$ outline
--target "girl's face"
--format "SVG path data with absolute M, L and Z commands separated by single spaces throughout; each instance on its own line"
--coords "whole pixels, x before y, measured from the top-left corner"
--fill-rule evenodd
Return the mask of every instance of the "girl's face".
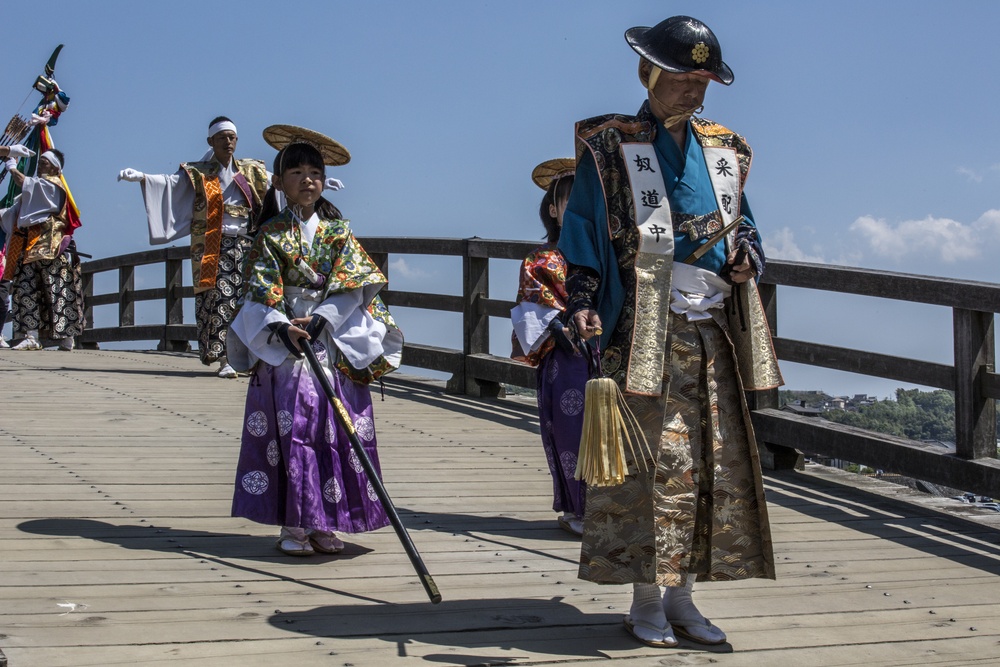
M 324 170 L 320 168 L 306 164 L 293 167 L 286 167 L 281 176 L 274 176 L 274 186 L 284 193 L 288 202 L 310 210 L 322 195 L 324 184 Z
M 556 219 L 560 228 L 562 227 L 564 214 L 568 203 L 568 196 L 562 198 L 555 203 L 549 205 L 549 211 L 551 216 Z

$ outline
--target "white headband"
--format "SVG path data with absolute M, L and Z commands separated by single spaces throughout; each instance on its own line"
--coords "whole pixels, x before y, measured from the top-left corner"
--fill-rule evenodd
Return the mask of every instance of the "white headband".
M 44 158 L 52 164 L 60 171 L 62 170 L 62 166 L 61 162 L 55 154 L 55 153 L 50 150 L 41 153 L 40 158 Z
M 210 139 L 218 133 L 223 131 L 230 130 L 237 134 L 236 125 L 230 121 L 221 121 L 212 125 L 211 125 L 208 131 L 208 138 Z

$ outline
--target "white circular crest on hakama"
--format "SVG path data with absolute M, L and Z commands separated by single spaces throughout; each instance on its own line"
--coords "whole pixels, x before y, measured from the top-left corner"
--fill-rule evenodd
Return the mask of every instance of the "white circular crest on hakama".
M 574 477 L 577 466 L 577 455 L 572 452 L 563 452 L 560 456 L 560 462 L 565 476 L 570 479 Z
M 262 411 L 255 411 L 248 416 L 246 425 L 250 434 L 255 436 L 260 437 L 266 434 L 268 424 L 266 414 Z
M 557 359 L 552 359 L 548 366 L 546 376 L 549 381 L 554 381 L 558 377 L 559 373 L 559 364 Z
M 325 428 L 325 439 L 327 443 L 331 444 L 335 441 L 336 430 L 332 423 L 328 419 Z
M 360 416 L 354 425 L 355 429 L 358 434 L 364 441 L 369 442 L 372 440 L 375 434 L 375 430 L 373 421 L 370 417 L 364 416 Z
M 584 394 L 578 389 L 573 388 L 564 392 L 560 398 L 560 408 L 564 415 L 573 416 L 580 414 L 584 408 Z
M 253 495 L 261 495 L 267 491 L 269 484 L 268 476 L 265 472 L 257 470 L 249 472 L 242 477 L 241 484 L 244 490 Z
M 378 500 L 378 496 L 370 479 L 367 483 L 367 495 L 369 499 L 374 502 Z
M 361 462 L 354 450 L 352 449 L 349 456 L 348 461 L 349 465 L 355 473 L 360 473 L 364 470 Z
M 343 495 L 342 490 L 338 481 L 334 476 L 326 481 L 323 488 L 323 496 L 326 501 L 332 503 L 339 503 Z
M 318 340 L 314 342 L 313 341 L 312 346 L 316 357 L 318 361 L 322 362 L 326 360 L 328 355 L 327 350 L 327 346 L 321 341 Z
M 288 411 L 282 410 L 277 413 L 277 422 L 279 435 L 285 435 L 289 433 L 292 427 L 293 421 L 293 415 Z
M 271 440 L 268 444 L 266 450 L 266 455 L 268 463 L 272 466 L 277 466 L 280 461 L 280 449 L 276 440 Z

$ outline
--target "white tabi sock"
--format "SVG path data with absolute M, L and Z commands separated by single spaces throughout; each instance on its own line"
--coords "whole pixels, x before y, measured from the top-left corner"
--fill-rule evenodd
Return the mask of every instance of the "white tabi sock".
M 633 599 L 629 614 L 634 624 L 634 631 L 638 637 L 652 641 L 666 640 L 671 642 L 676 641 L 672 631 L 667 621 L 661 601 L 660 587 L 656 585 L 634 583 L 633 588 Z M 652 628 L 660 629 L 655 632 Z
M 724 632 L 705 618 L 693 603 L 692 595 L 696 575 L 690 573 L 686 579 L 686 585 L 677 587 L 666 587 L 663 594 L 662 607 L 668 620 L 672 625 L 683 629 L 697 641 L 711 644 L 724 642 L 727 638 Z

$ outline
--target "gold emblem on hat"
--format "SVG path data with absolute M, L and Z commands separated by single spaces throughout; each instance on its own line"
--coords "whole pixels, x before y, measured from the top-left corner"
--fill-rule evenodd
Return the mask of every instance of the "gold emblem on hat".
M 692 57 L 693 61 L 700 64 L 706 62 L 709 56 L 709 50 L 707 46 L 704 42 L 699 42 L 692 48 Z

